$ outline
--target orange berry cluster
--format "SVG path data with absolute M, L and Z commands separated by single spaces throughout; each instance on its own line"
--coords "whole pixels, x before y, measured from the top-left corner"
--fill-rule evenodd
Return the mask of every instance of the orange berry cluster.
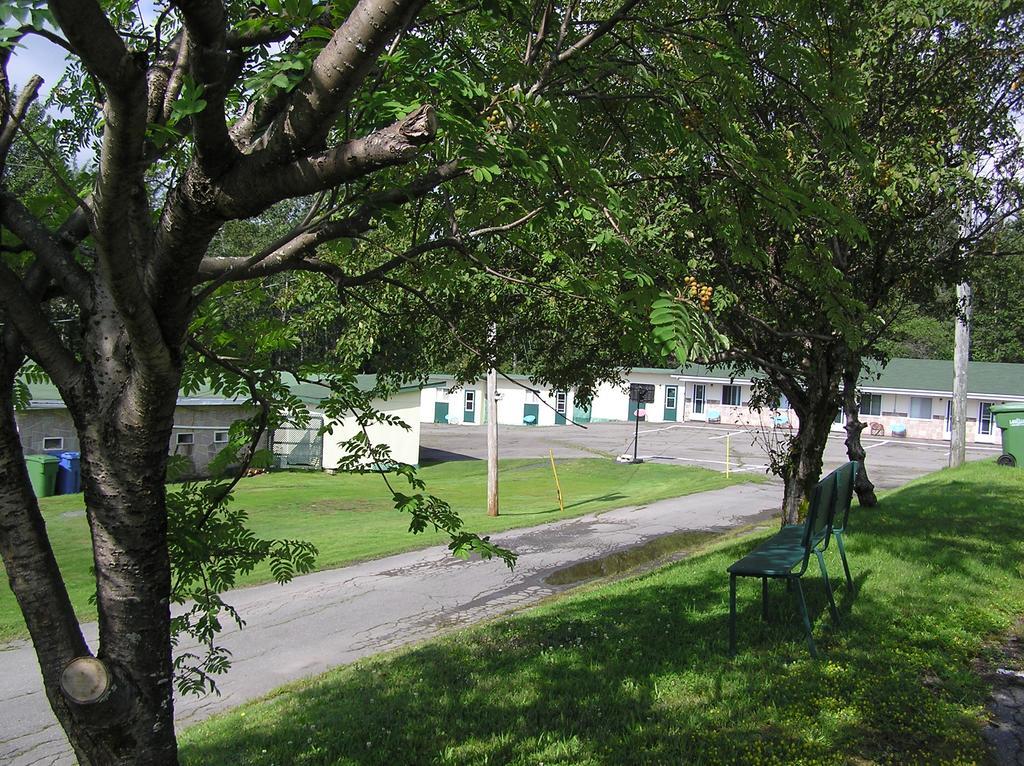
M 711 307 L 711 300 L 714 292 L 712 286 L 700 283 L 696 278 L 691 275 L 687 275 L 684 279 L 684 285 L 690 297 L 698 300 L 701 306 L 704 311 L 710 311 Z

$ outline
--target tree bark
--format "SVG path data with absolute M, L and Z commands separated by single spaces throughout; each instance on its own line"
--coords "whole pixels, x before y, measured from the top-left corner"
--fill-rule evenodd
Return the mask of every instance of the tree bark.
M 844 373 L 843 390 L 844 408 L 847 420 L 845 427 L 847 436 L 845 441 L 848 459 L 860 463 L 855 482 L 855 488 L 859 504 L 864 507 L 873 507 L 878 504 L 873 484 L 869 478 L 866 465 L 866 452 L 861 442 L 861 434 L 867 424 L 859 420 L 859 403 L 857 395 L 857 384 L 860 372 L 859 358 L 857 364 L 848 365 Z
M 814 485 L 820 477 L 822 466 L 822 457 L 836 412 L 836 403 L 833 397 L 823 391 L 816 393 L 808 392 L 805 398 L 807 406 L 791 401 L 799 418 L 798 432 L 789 445 L 788 459 L 783 467 L 784 491 L 782 521 L 783 525 L 799 523 L 801 507 L 804 501 L 809 499 Z
M 71 707 L 59 688 L 59 680 L 63 667 L 75 657 L 89 655 L 89 649 L 83 637 L 46 533 L 44 521 L 30 483 L 14 416 L 12 379 L 6 378 L 0 391 L 0 548 L 9 583 L 23 615 L 36 652 L 47 698 L 58 720 L 67 733 L 81 763 L 89 764 L 87 753 L 77 744 L 79 739 L 71 735 L 77 726 Z
M 44 530 L 45 526 L 29 481 L 14 419 L 11 380 L 6 380 L 0 394 L 0 548 L 12 589 L 22 610 L 38 656 L 46 695 L 82 766 L 177 766 L 177 753 L 173 722 L 173 669 L 170 636 L 170 567 L 167 546 L 167 514 L 164 482 L 168 448 L 180 373 L 158 382 L 116 369 L 124 357 L 116 354 L 88 372 L 90 396 L 66 402 L 80 439 L 83 488 L 96 565 L 99 644 L 96 654 L 112 678 L 111 692 L 92 704 L 78 704 L 62 689 L 61 674 L 72 658 L 93 656 L 84 640 Z M 85 357 L 97 357 L 95 346 L 86 346 Z
M 957 295 L 960 312 L 957 317 L 955 331 L 954 364 L 954 377 L 953 386 L 951 436 L 949 464 L 952 468 L 964 464 L 966 457 L 966 414 L 968 366 L 970 347 L 970 326 L 972 311 L 972 294 L 970 284 L 965 282 L 957 285 Z
M 173 722 L 173 677 L 169 606 L 171 579 L 167 542 L 165 470 L 180 374 L 167 379 L 129 386 L 104 409 L 117 415 L 110 419 L 73 411 L 80 439 L 83 488 L 96 563 L 97 601 L 99 620 L 99 658 L 107 665 L 118 685 L 118 694 L 89 708 L 78 717 L 86 736 L 91 764 L 152 764 L 159 766 L 178 764 Z

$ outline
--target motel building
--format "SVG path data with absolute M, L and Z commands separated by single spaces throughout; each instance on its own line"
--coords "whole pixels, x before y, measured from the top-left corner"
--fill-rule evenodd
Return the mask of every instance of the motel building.
M 589 407 L 577 406 L 571 390 L 547 390 L 518 375 L 498 379 L 498 424 L 548 427 L 565 424 L 569 418 L 577 422 L 632 422 L 640 406 L 629 396 L 629 384 L 646 384 L 654 388 L 653 402 L 643 404 L 641 420 L 659 423 L 698 421 L 756 427 L 798 427 L 798 418 L 783 398 L 778 407 L 757 412 L 750 409 L 751 377 L 731 377 L 728 370 L 689 365 L 680 369 L 637 368 L 626 374 L 623 386 L 601 384 Z M 864 434 L 938 440 L 950 438 L 953 367 L 949 360 L 893 359 L 883 371 L 863 375 L 860 417 L 868 426 Z M 968 442 L 999 443 L 1001 437 L 989 410 L 997 403 L 1024 401 L 1024 364 L 970 362 L 968 373 Z M 487 423 L 485 382 L 481 380 L 468 385 L 457 385 L 450 376 L 431 376 L 442 384 L 421 390 L 420 419 L 424 422 L 471 426 Z M 835 429 L 843 428 L 842 413 L 837 413 Z

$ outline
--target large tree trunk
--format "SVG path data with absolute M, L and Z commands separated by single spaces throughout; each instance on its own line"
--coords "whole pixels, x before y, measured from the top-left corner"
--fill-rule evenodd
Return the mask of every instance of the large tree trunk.
M 67 732 L 81 763 L 89 764 L 87 755 L 71 734 L 77 725 L 69 702 L 60 691 L 59 680 L 63 668 L 72 658 L 88 655 L 89 651 L 78 624 L 45 530 L 45 524 L 29 479 L 14 417 L 11 377 L 7 377 L 0 388 L 0 548 L 9 583 L 21 610 L 36 651 L 47 697 L 56 716 Z
M 104 564 L 96 568 L 100 642 L 98 655 L 122 684 L 121 697 L 105 711 L 89 714 L 86 729 L 88 738 L 99 745 L 91 761 L 95 764 L 177 764 L 177 754 L 173 723 L 173 696 L 169 601 L 171 584 L 167 542 L 167 517 L 165 487 L 165 470 L 177 391 L 177 379 L 150 411 L 130 412 L 136 404 L 131 396 L 122 398 L 120 422 L 94 420 L 80 427 L 83 485 L 92 538 L 94 559 Z
M 848 460 L 859 462 L 860 468 L 855 479 L 855 488 L 860 506 L 872 507 L 878 504 L 874 490 L 874 486 L 869 478 L 866 465 L 866 452 L 861 442 L 861 434 L 867 424 L 859 420 L 859 403 L 857 395 L 857 386 L 860 370 L 859 359 L 857 364 L 848 366 L 844 372 L 843 391 L 844 404 L 847 420 L 845 427 L 847 435 L 845 442 Z
M 67 402 L 80 438 L 83 488 L 96 565 L 99 646 L 95 654 L 111 679 L 110 693 L 86 704 L 77 703 L 61 685 L 61 673 L 73 658 L 93 656 L 83 639 L 46 537 L 43 521 L 30 486 L 15 425 L 9 386 L 4 388 L 0 429 L 0 542 L 12 588 L 23 612 L 38 653 L 46 694 L 82 766 L 173 766 L 178 763 L 173 721 L 173 672 L 169 625 L 170 567 L 168 558 L 165 471 L 179 378 L 143 384 L 115 364 L 102 370 L 90 369 L 95 384 L 86 409 L 81 402 Z M 15 516 L 28 513 L 34 521 L 29 526 Z
M 806 405 L 792 402 L 799 418 L 799 426 L 796 436 L 790 441 L 788 459 L 783 467 L 784 492 L 782 521 L 783 525 L 799 523 L 801 504 L 810 498 L 814 486 L 820 477 L 822 466 L 822 457 L 836 412 L 836 404 L 833 397 L 824 392 L 808 392 L 805 398 Z

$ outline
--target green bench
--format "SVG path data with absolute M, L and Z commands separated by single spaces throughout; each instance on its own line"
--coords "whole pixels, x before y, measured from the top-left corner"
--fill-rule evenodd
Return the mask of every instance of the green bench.
M 788 589 L 795 590 L 799 610 L 804 626 L 811 655 L 818 658 L 800 578 L 806 573 L 812 551 L 816 556 L 825 586 L 832 618 L 837 622 L 839 617 L 824 559 L 824 553 L 831 537 L 835 536 L 844 568 L 848 590 L 853 587 L 842 538 L 847 522 L 858 464 L 850 462 L 829 474 L 814 487 L 806 519 L 803 524 L 788 525 L 728 568 L 730 576 L 730 605 L 729 646 L 730 654 L 736 654 L 736 582 L 738 577 L 759 577 L 762 581 L 762 617 L 767 620 L 768 579 L 784 579 Z

